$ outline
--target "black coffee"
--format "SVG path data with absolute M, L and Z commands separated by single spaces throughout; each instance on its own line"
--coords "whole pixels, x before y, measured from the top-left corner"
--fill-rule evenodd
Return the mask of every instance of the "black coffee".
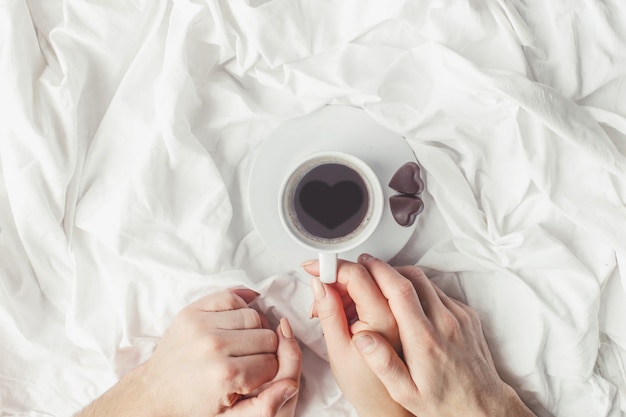
M 305 174 L 296 188 L 294 202 L 295 213 L 299 222 L 306 231 L 314 236 L 327 239 L 333 239 L 345 236 L 356 230 L 363 220 L 368 210 L 368 194 L 366 185 L 358 173 L 349 167 L 335 163 L 327 163 L 315 167 Z

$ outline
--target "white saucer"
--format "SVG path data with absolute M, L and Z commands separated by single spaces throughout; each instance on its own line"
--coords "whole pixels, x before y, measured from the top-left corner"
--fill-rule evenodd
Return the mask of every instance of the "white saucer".
M 252 168 L 248 186 L 249 206 L 254 226 L 267 247 L 288 266 L 295 269 L 305 260 L 317 258 L 317 253 L 302 246 L 288 235 L 279 218 L 278 205 L 279 188 L 290 166 L 308 154 L 323 151 L 340 151 L 352 154 L 367 163 L 377 175 L 382 186 L 385 200 L 382 218 L 378 227 L 369 239 L 354 250 L 339 254 L 340 258 L 355 261 L 361 253 L 368 253 L 387 261 L 393 258 L 407 243 L 414 231 L 417 222 L 408 227 L 398 226 L 391 213 L 388 198 L 398 193 L 387 186 L 394 173 L 405 163 L 417 162 L 413 151 L 402 136 L 379 125 L 364 110 L 352 107 L 331 105 L 324 107 L 314 113 L 287 122 L 274 131 L 259 150 Z

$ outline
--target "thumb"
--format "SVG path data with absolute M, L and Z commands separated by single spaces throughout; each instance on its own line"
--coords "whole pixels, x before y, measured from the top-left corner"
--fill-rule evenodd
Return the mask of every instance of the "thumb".
M 220 416 L 227 417 L 275 417 L 285 403 L 295 396 L 298 392 L 296 381 L 284 379 L 273 383 L 268 386 L 256 396 L 242 400 L 238 402 L 230 408 L 226 409 Z
M 396 352 L 389 342 L 382 336 L 375 332 L 363 331 L 355 334 L 352 339 L 354 345 L 367 365 L 385 387 L 392 398 L 406 409 L 414 411 L 419 398 L 419 391 L 406 365 Z

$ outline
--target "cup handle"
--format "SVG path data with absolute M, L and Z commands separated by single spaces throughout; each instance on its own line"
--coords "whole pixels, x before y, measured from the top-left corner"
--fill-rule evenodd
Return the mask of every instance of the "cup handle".
M 321 282 L 330 284 L 336 282 L 337 270 L 337 253 L 319 253 L 320 277 Z

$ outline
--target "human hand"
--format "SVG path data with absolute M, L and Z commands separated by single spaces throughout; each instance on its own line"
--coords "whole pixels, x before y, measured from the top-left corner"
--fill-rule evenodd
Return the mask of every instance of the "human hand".
M 299 386 L 302 364 L 302 353 L 297 342 L 294 337 L 292 329 L 287 318 L 282 318 L 276 330 L 279 342 L 276 355 L 278 359 L 278 372 L 274 378 L 247 397 L 252 399 L 249 405 L 254 412 L 246 411 L 246 407 L 242 407 L 243 402 L 236 404 L 237 416 L 245 416 L 256 415 L 276 417 L 294 417 L 298 398 L 298 393 L 292 396 L 287 393 L 285 395 L 286 401 L 278 410 L 275 414 L 270 414 L 274 411 L 269 407 L 266 414 L 258 414 L 259 408 L 254 399 L 255 396 L 264 395 L 263 391 L 270 389 L 273 384 L 283 380 L 291 380 L 296 382 Z M 276 404 L 278 405 L 281 400 L 277 398 Z
M 211 294 L 189 305 L 178 314 L 150 359 L 129 373 L 114 387 L 80 413 L 79 417 L 108 416 L 211 417 L 215 416 L 234 417 L 254 416 L 293 417 L 300 375 L 301 353 L 287 320 L 283 319 L 276 332 L 264 327 L 263 317 L 247 305 L 258 295 L 251 290 L 237 289 Z
M 479 318 L 473 309 L 460 302 L 449 297 L 431 282 L 418 267 L 393 268 L 384 262 L 368 256 L 361 256 L 361 262 L 372 276 L 389 306 L 397 323 L 403 350 L 404 360 L 399 356 L 391 344 L 380 334 L 367 330 L 353 335 L 353 341 L 367 365 L 382 382 L 393 399 L 416 415 L 423 417 L 451 417 L 460 415 L 476 417 L 499 416 L 522 417 L 535 416 L 522 402 L 512 388 L 505 384 L 498 375 L 483 333 Z
M 161 385 L 154 388 L 165 404 L 175 405 L 168 416 L 223 416 L 276 415 L 284 402 L 297 393 L 299 374 L 299 349 L 293 337 L 289 339 L 280 330 L 281 358 L 284 363 L 280 365 L 276 354 L 279 347 L 279 340 L 276 333 L 263 327 L 261 317 L 257 311 L 247 306 L 257 295 L 249 290 L 232 290 L 210 295 L 185 308 L 176 318 L 147 365 L 146 375 L 153 375 L 150 379 Z M 254 392 L 263 385 L 263 390 L 250 398 L 240 399 Z
M 326 342 L 330 365 L 338 385 L 346 397 L 353 405 L 361 417 L 376 416 L 408 416 L 412 415 L 390 397 L 382 383 L 363 361 L 351 340 L 352 334 L 366 330 L 379 333 L 393 344 L 400 354 L 400 340 L 397 326 L 387 303 L 367 269 L 363 265 L 340 260 L 338 264 L 337 280 L 336 284 L 322 284 L 318 278 L 312 278 L 311 282 L 315 300 L 311 315 L 319 317 Z M 315 276 L 319 276 L 319 265 L 317 261 L 303 266 L 307 272 Z

